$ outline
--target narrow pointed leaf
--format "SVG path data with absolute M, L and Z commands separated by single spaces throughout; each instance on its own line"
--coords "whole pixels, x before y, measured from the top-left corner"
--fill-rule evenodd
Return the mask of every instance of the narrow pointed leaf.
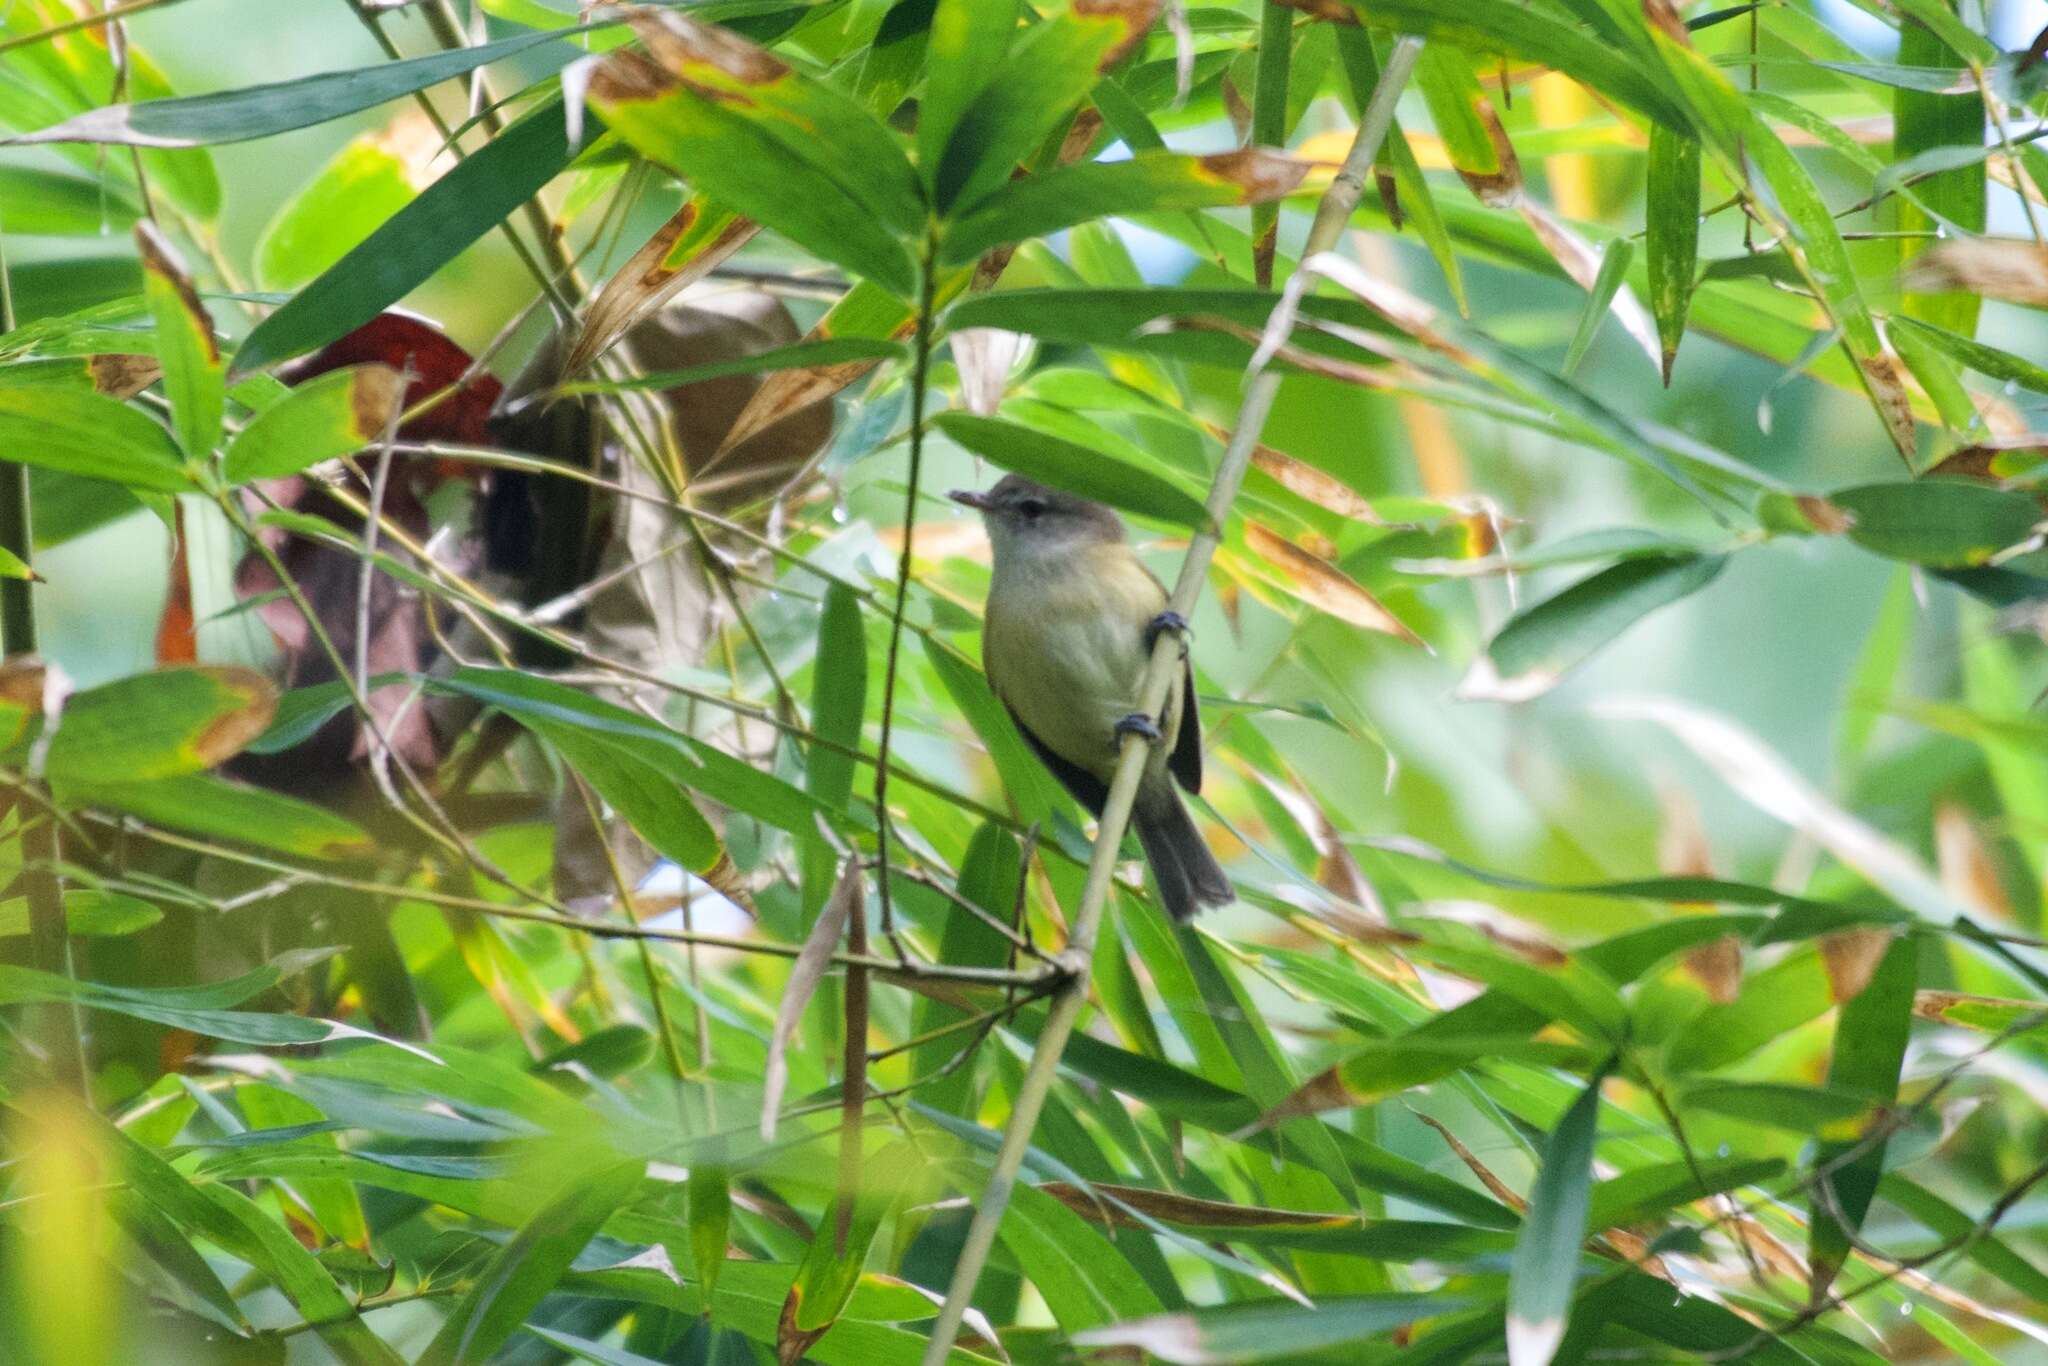
M 1207 517 L 1201 502 L 1161 476 L 1130 465 L 1090 448 L 1010 422 L 951 411 L 936 418 L 936 425 L 954 441 L 1005 469 L 1134 514 L 1189 527 L 1200 526 Z
M 172 148 L 222 143 L 266 137 L 354 113 L 472 71 L 481 66 L 544 46 L 556 47 L 561 63 L 581 55 L 555 33 L 529 33 L 478 46 L 218 93 L 104 106 L 52 127 L 5 139 L 1 143 L 83 142 Z
M 385 438 L 404 396 L 405 383 L 401 373 L 382 364 L 363 364 L 325 373 L 292 390 L 287 397 L 260 413 L 234 437 L 224 457 L 223 474 L 232 485 L 296 474 L 321 462 L 353 454 Z
M 238 372 L 260 369 L 327 344 L 366 323 L 421 284 L 543 187 L 569 160 L 564 107 L 557 100 L 517 121 L 434 183 L 252 331 L 233 360 Z
M 1521 1232 L 1517 1240 L 1509 1279 L 1507 1340 L 1511 1366 L 1548 1366 L 1564 1336 L 1588 1227 L 1589 1189 L 1596 1138 L 1603 1069 L 1577 1097 L 1542 1145 L 1540 1163 Z

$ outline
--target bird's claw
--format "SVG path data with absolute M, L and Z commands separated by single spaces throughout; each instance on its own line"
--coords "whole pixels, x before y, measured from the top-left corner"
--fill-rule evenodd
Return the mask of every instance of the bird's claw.
M 1162 737 L 1162 733 L 1150 717 L 1143 713 L 1133 713 L 1121 719 L 1113 729 L 1120 745 L 1123 736 L 1135 734 L 1150 742 L 1158 742 Z
M 1189 623 L 1180 613 L 1169 609 L 1158 614 L 1147 625 L 1145 632 L 1145 647 L 1148 653 L 1152 650 L 1161 634 L 1170 631 L 1184 638 L 1191 634 Z

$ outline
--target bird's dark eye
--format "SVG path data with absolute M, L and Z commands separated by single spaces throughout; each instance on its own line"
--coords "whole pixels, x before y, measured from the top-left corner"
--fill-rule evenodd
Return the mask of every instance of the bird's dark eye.
M 1026 521 L 1035 521 L 1048 510 L 1048 505 L 1044 500 L 1036 498 L 1026 498 L 1021 500 L 1016 505 L 1017 511 Z

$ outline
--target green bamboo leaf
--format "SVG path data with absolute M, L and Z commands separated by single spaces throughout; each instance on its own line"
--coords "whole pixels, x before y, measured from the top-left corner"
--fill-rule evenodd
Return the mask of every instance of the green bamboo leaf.
M 1966 160 L 1916 181 L 1914 199 L 1899 199 L 1893 211 L 1896 229 L 1905 233 L 1931 233 L 1941 219 L 1952 229 L 1981 234 L 1986 224 L 1987 180 L 1984 163 L 1987 115 L 1985 101 L 1978 93 L 1951 94 L 1927 93 L 1902 87 L 1894 91 L 1892 157 L 1899 164 L 1947 149 L 1966 149 Z M 1907 313 L 1964 336 L 1974 334 L 1981 300 L 1971 293 L 1960 292 L 1941 295 L 1905 294 L 1902 305 Z M 1921 22 L 1901 23 L 1897 62 L 1901 68 L 1957 65 L 1960 56 L 1938 33 Z M 1900 238 L 1901 266 L 1932 244 L 1931 236 Z
M 1201 501 L 1159 475 L 1115 459 L 1093 449 L 1010 422 L 955 411 L 941 414 L 934 422 L 949 438 L 1006 470 L 1140 516 L 1188 527 L 1201 526 L 1207 517 Z
M 1077 1345 L 1128 1349 L 1179 1366 L 1209 1366 L 1225 1363 L 1321 1359 L 1328 1350 L 1379 1339 L 1417 1321 L 1460 1311 L 1470 1303 L 1464 1298 L 1439 1294 L 1385 1294 L 1320 1298 L 1312 1310 L 1274 1304 L 1229 1304 L 1123 1322 L 1075 1335 Z
M 1684 1204 L 1743 1187 L 1762 1185 L 1782 1174 L 1787 1166 L 1781 1158 L 1706 1158 L 1696 1163 L 1679 1161 L 1638 1168 L 1594 1184 L 1589 1197 L 1588 1228 L 1596 1233 L 1617 1226 L 1642 1224 Z
M 122 190 L 104 182 L 28 167 L 0 165 L 0 230 L 15 236 L 72 236 L 97 237 L 129 228 L 138 218 L 138 210 Z
M 1543 10 L 1506 0 L 1477 0 L 1473 3 L 1447 7 L 1436 0 L 1347 0 L 1369 22 L 1424 37 L 1432 47 L 1460 48 L 1472 53 L 1506 53 L 1558 71 L 1660 123 L 1679 130 L 1687 127 L 1685 111 L 1656 76 L 1622 50 Z
M 716 1161 L 692 1161 L 686 1183 L 686 1215 L 695 1276 L 701 1285 L 707 1307 L 714 1302 L 716 1287 L 726 1263 L 731 1215 L 730 1170 Z
M 140 411 L 93 392 L 57 386 L 0 385 L 0 459 L 110 482 L 132 489 L 164 493 L 195 492 L 198 484 L 170 434 Z
M 729 360 L 712 362 L 677 370 L 659 371 L 615 381 L 576 381 L 559 387 L 560 394 L 610 393 L 652 389 L 668 389 L 720 378 L 902 358 L 905 347 L 894 341 L 857 335 L 804 341 Z
M 1438 265 L 1461 316 L 1469 317 L 1470 311 L 1456 250 L 1442 212 L 1397 119 L 1389 124 L 1377 169 L 1391 170 L 1401 215 L 1412 224 Z M 1336 34 L 1338 54 L 1344 66 L 1353 104 L 1362 111 L 1380 81 L 1381 68 L 1370 30 L 1363 26 L 1339 25 Z
M 787 236 L 802 247 L 907 298 L 916 292 L 915 270 L 903 240 L 924 227 L 923 196 L 913 169 L 892 133 L 851 100 L 733 34 L 672 12 L 642 12 L 632 20 L 647 52 L 620 51 L 606 58 L 590 77 L 589 101 L 636 151 L 683 174 L 702 194 Z
M 375 106 L 497 61 L 544 46 L 558 49 L 549 55 L 564 63 L 582 54 L 554 33 L 536 33 L 425 56 L 218 93 L 103 106 L 54 126 L 0 140 L 0 145 L 73 142 L 122 144 L 158 148 L 179 148 L 260 138 L 325 122 Z M 595 23 L 578 32 L 608 25 Z
M 1542 1144 L 1539 1168 L 1514 1253 L 1509 1280 L 1507 1337 L 1511 1366 L 1548 1366 L 1564 1337 L 1588 1226 L 1590 1177 L 1597 1135 L 1600 1089 L 1606 1073 L 1602 1067 L 1574 1101 Z
M 1701 590 L 1716 578 L 1727 561 L 1725 555 L 1653 554 L 1625 560 L 1584 579 L 1515 616 L 1495 636 L 1460 686 L 1461 697 L 1520 702 L 1547 692 L 1585 660 L 1645 616 Z
M 558 99 L 519 119 L 485 146 L 469 155 L 251 331 L 233 360 L 238 371 L 257 370 L 324 345 L 370 320 L 427 279 L 533 195 L 567 164 L 569 159 L 564 106 Z
M 1247 145 L 1273 147 L 1285 146 L 1287 135 L 1290 75 L 1294 42 L 1294 15 L 1290 7 L 1270 0 L 1260 7 L 1260 30 L 1253 52 L 1252 96 Z M 1254 282 L 1262 288 L 1271 287 L 1277 243 L 1278 206 L 1263 201 L 1254 207 L 1250 222 Z
M 1828 494 L 1828 501 L 1853 519 L 1845 532 L 1850 539 L 1874 553 L 1936 567 L 1957 568 L 1983 564 L 2000 551 L 2026 540 L 2041 517 L 2040 507 L 2028 496 L 1965 480 L 1940 478 L 1864 485 Z
M 1017 166 L 1040 147 L 1086 97 L 1105 68 L 1142 37 L 1157 11 L 1141 0 L 1108 0 L 1081 8 L 1069 9 L 1034 25 L 1012 42 L 998 70 L 961 110 L 932 175 L 932 205 L 943 214 L 959 215 L 1008 182 Z
M 1154 1292 L 1132 1272 L 1130 1262 L 1107 1237 L 1099 1223 L 1091 1223 L 1046 1192 L 1029 1184 L 1017 1185 L 999 1227 L 999 1237 L 1034 1288 L 1038 1290 L 1062 1331 L 1070 1335 L 1123 1319 L 1158 1313 L 1162 1306 Z
M 860 1279 L 874 1238 L 885 1220 L 907 1192 L 915 1187 L 926 1161 L 917 1147 L 907 1140 L 898 1140 L 881 1149 L 864 1163 L 866 1179 L 848 1207 L 839 1200 L 829 1203 L 784 1301 L 776 1339 L 780 1360 L 795 1362 L 835 1325 L 847 1308 Z
M 72 888 L 63 892 L 67 928 L 71 934 L 92 937 L 118 937 L 138 932 L 161 921 L 164 913 L 153 904 L 131 895 L 91 888 Z M 27 897 L 14 897 L 0 903 L 0 937 L 23 935 L 31 932 Z
M 323 860 L 350 860 L 368 855 L 374 847 L 368 835 L 352 822 L 319 806 L 264 789 L 226 781 L 207 773 L 143 781 L 73 784 L 69 795 L 77 803 L 122 811 L 171 830 L 260 847 L 295 856 Z
M 1269 204 L 1295 190 L 1309 166 L 1258 148 L 1200 157 L 1168 152 L 1142 152 L 1123 161 L 1082 163 L 1053 169 L 1009 182 L 978 201 L 968 212 L 945 226 L 940 261 L 946 265 L 971 261 L 992 248 L 1097 219 L 1128 214 L 1246 204 Z
M 1899 1209 L 1944 1240 L 1957 1242 L 1964 1256 L 2035 1303 L 2048 1303 L 2048 1275 L 1994 1233 L 1982 1229 L 1974 1218 L 1944 1198 L 1896 1171 L 1884 1175 L 1876 1192 L 1883 1201 Z
M 171 404 L 173 429 L 190 462 L 207 462 L 223 430 L 225 403 L 224 365 L 211 318 L 199 298 L 181 260 L 151 223 L 138 224 L 134 234 L 144 266 L 144 296 L 155 325 L 158 358 L 162 367 L 164 392 Z
M 932 12 L 925 53 L 926 85 L 920 102 L 916 134 L 917 159 L 927 190 L 933 190 L 950 138 L 965 113 L 999 75 L 1019 23 L 1017 0 L 940 0 Z
M 1887 1107 L 1895 1103 L 1911 1025 L 1921 943 L 1915 937 L 1903 934 L 1893 940 L 1864 989 L 1840 1007 L 1827 1081 L 1830 1092 L 1861 1098 L 1871 1107 Z M 1813 1190 L 1809 1252 L 1812 1294 L 1822 1296 L 1848 1258 L 1884 1172 L 1889 1131 L 1883 1114 L 1874 1112 L 1847 1135 L 1822 1128 L 1813 1163 L 1822 1176 Z
M 1989 378 L 2013 384 L 2037 393 L 2048 393 L 2048 369 L 2010 352 L 1912 317 L 1896 314 L 1887 322 L 1895 343 L 1905 332 L 1922 339 L 1957 363 Z
M 418 1366 L 456 1366 L 489 1361 L 558 1283 L 591 1238 L 634 1193 L 644 1173 L 643 1161 L 614 1164 L 592 1176 L 574 1180 L 505 1244 L 479 1272 L 470 1290 L 453 1306 L 441 1329 L 418 1359 Z
M 113 989 L 23 967 L 0 965 L 0 1004 L 69 1003 L 186 1030 L 199 1036 L 266 1047 L 298 1046 L 325 1043 L 345 1038 L 375 1037 L 346 1025 L 297 1015 L 194 1007 L 178 1004 L 181 993 L 151 989 Z
M 696 783 L 705 762 L 684 737 L 625 708 L 606 703 L 549 680 L 510 671 L 470 667 L 432 685 L 437 690 L 463 695 L 502 710 L 552 747 L 652 846 L 690 871 L 704 873 L 716 865 L 724 850 L 719 838 L 683 789 Z
M 1680 1101 L 1685 1107 L 1796 1133 L 1828 1135 L 1854 1134 L 1875 1114 L 1876 1105 L 1867 1097 L 1839 1090 L 1780 1082 L 1708 1080 L 1684 1088 Z
M 45 771 L 60 799 L 79 789 L 194 774 L 224 762 L 268 727 L 276 707 L 276 691 L 264 674 L 238 666 L 191 666 L 140 674 L 75 694 L 68 701 L 47 748 Z
M 829 586 L 819 620 L 811 725 L 816 736 L 829 743 L 812 745 L 808 761 L 807 791 L 824 804 L 842 810 L 850 799 L 856 766 L 853 751 L 858 749 L 865 710 L 867 682 L 867 649 L 858 597 L 842 583 Z
M 1650 33 L 1677 96 L 1686 104 L 1706 148 L 1714 154 L 1719 171 L 1733 183 L 1753 188 L 1752 201 L 1781 237 L 1785 251 L 1841 329 L 1860 382 L 1880 422 L 1904 461 L 1912 462 L 1917 442 L 1913 413 L 1898 366 L 1879 333 L 1832 210 L 1797 157 L 1685 35 L 1652 24 Z
M 1646 264 L 1651 308 L 1658 324 L 1664 382 L 1669 387 L 1673 362 L 1684 335 L 1697 269 L 1701 184 L 1700 145 L 1694 137 L 1657 124 L 1650 129 L 1646 197 Z
M 404 158 L 382 139 L 365 134 L 348 143 L 285 201 L 267 223 L 254 251 L 256 276 L 269 289 L 295 289 L 326 271 L 414 198 L 420 188 Z
M 373 363 L 335 369 L 304 383 L 251 420 L 231 441 L 224 456 L 223 474 L 231 486 L 296 474 L 322 462 L 350 455 L 385 438 L 404 398 L 406 384 L 399 370 Z
M 1606 316 L 1616 293 L 1622 287 L 1633 253 L 1633 245 L 1627 237 L 1617 237 L 1610 240 L 1603 252 L 1600 267 L 1581 313 L 1574 335 L 1568 347 L 1562 370 L 1564 379 L 1572 379 Z

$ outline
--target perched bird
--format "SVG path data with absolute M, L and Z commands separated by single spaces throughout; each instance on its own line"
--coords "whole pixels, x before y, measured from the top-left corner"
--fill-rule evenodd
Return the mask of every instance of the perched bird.
M 1185 631 L 1185 622 L 1167 610 L 1166 590 L 1127 545 L 1124 523 L 1110 508 L 1012 474 L 986 492 L 954 491 L 951 498 L 981 513 L 993 546 L 993 575 L 986 606 L 983 655 L 986 676 L 1032 749 L 1075 799 L 1100 816 L 1125 733 L 1173 737 L 1171 745 L 1154 747 L 1136 797 L 1131 819 L 1168 912 L 1178 921 L 1233 899 L 1233 888 L 1200 835 L 1173 783 L 1198 792 L 1201 779 L 1201 739 L 1190 670 L 1184 663 L 1158 724 L 1140 712 L 1140 692 L 1154 640 L 1161 630 Z

